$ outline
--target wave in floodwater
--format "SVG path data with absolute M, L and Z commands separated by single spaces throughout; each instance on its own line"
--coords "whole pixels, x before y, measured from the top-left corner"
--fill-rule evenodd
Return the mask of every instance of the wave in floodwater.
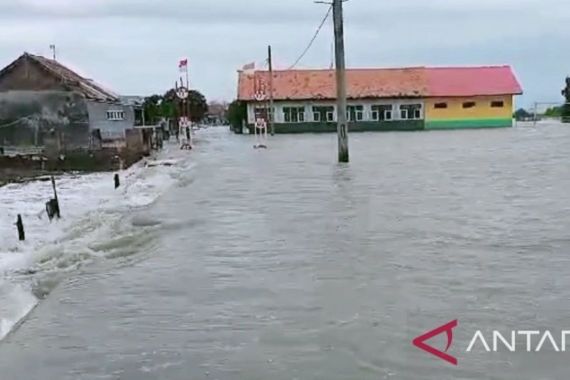
M 6 337 L 66 276 L 89 264 L 99 260 L 126 260 L 142 251 L 157 236 L 152 232 L 160 228 L 161 222 L 136 213 L 153 204 L 164 192 L 182 181 L 187 183 L 192 165 L 188 152 L 182 152 L 170 145 L 153 159 L 145 160 L 120 173 L 122 187 L 114 190 L 113 173 L 100 173 L 84 175 L 65 175 L 56 179 L 62 215 L 62 219 L 50 223 L 45 212 L 45 203 L 52 195 L 51 183 L 39 181 L 10 185 L 0 188 L 0 200 L 3 211 L 0 217 L 0 234 L 2 243 L 0 247 L 0 340 Z M 23 217 L 27 241 L 19 242 L 14 224 L 19 213 Z
M 0 282 L 0 314 L 2 317 L 0 320 L 0 339 L 2 339 L 38 304 L 38 299 L 27 289 L 19 285 L 3 281 L 4 282 Z

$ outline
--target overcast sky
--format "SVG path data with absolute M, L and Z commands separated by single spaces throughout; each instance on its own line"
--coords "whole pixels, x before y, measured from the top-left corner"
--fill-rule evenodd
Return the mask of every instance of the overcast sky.
M 303 50 L 327 10 L 327 6 L 308 0 L 0 0 L 0 66 L 5 66 L 25 51 L 49 56 L 49 44 L 57 44 L 59 60 L 125 95 L 146 95 L 165 92 L 178 77 L 177 62 L 187 56 L 190 62 L 191 82 L 211 100 L 232 100 L 236 93 L 236 70 L 248 62 L 262 62 L 265 57 L 267 44 L 272 44 L 277 68 L 287 68 Z M 525 107 L 535 101 L 561 101 L 560 92 L 566 75 L 570 74 L 570 7 L 567 0 L 352 0 L 344 2 L 347 64 L 352 67 L 376 67 L 440 65 L 512 64 L 526 94 L 518 100 Z M 331 58 L 332 27 L 329 21 L 299 67 L 329 67 Z

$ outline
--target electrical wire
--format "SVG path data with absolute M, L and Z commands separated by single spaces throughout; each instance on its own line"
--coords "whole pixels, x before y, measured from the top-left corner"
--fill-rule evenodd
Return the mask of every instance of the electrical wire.
M 316 32 L 310 41 L 308 45 L 299 57 L 295 62 L 294 64 L 289 67 L 289 70 L 291 70 L 297 66 L 297 65 L 304 57 L 310 49 L 315 41 L 326 22 L 329 17 L 331 13 L 333 8 L 331 4 L 325 16 L 319 26 Z

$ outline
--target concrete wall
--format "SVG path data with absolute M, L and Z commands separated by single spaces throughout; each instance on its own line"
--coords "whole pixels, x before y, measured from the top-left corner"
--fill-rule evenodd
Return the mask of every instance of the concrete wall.
M 460 97 L 454 98 L 430 98 L 426 100 L 426 129 L 476 128 L 505 127 L 512 127 L 513 111 L 513 95 L 504 95 L 502 96 Z M 496 101 L 503 102 L 503 107 L 492 107 L 491 104 Z M 463 104 L 467 102 L 473 102 L 476 106 L 469 108 L 464 108 Z M 446 104 L 447 108 L 436 108 L 437 103 Z
M 126 147 L 130 150 L 138 152 L 142 152 L 147 150 L 145 146 L 143 131 L 140 129 L 127 129 L 125 133 L 126 137 Z
M 513 95 L 499 95 L 501 96 L 460 97 L 417 99 L 383 99 L 349 100 L 348 105 L 363 106 L 363 119 L 349 122 L 349 130 L 354 131 L 391 131 L 429 129 L 495 128 L 511 127 L 514 104 Z M 274 108 L 275 112 L 275 132 L 280 133 L 325 132 L 336 131 L 336 103 L 332 101 L 277 101 Z M 312 109 L 313 106 L 334 106 L 334 123 L 314 121 Z M 283 107 L 305 107 L 304 121 L 296 123 L 286 123 L 284 119 Z M 372 115 L 372 105 L 392 105 L 392 121 L 374 121 Z M 419 119 L 402 119 L 400 113 L 400 106 L 409 104 L 421 104 L 422 108 Z M 250 130 L 255 122 L 255 108 L 264 108 L 266 103 L 249 103 L 247 107 L 247 123 Z M 476 106 L 469 108 L 463 108 L 464 102 L 474 102 Z M 492 102 L 503 102 L 503 107 L 491 107 Z M 437 103 L 445 103 L 447 108 L 436 108 Z
M 70 150 L 88 146 L 90 141 L 89 121 L 87 105 L 83 97 L 79 94 L 61 91 L 9 91 L 0 93 L 0 146 L 19 146 L 23 147 L 42 146 L 49 140 L 58 140 L 61 149 Z
M 91 130 L 100 130 L 103 140 L 108 140 L 125 139 L 125 130 L 133 128 L 135 124 L 135 116 L 133 107 L 126 105 L 87 101 L 87 106 L 89 113 L 89 121 Z M 107 113 L 109 111 L 120 111 L 124 112 L 124 120 L 109 120 Z

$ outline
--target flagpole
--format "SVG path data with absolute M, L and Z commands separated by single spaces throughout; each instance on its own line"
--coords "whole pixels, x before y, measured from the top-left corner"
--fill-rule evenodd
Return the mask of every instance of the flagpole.
M 187 65 L 185 69 L 186 73 L 186 84 L 188 89 L 190 89 L 189 78 L 189 72 L 188 67 Z
M 186 85 L 189 95 L 187 101 L 187 112 L 188 118 L 190 125 L 190 131 L 191 129 L 191 125 L 192 123 L 190 117 L 190 89 L 189 78 L 188 61 L 185 67 L 186 75 Z

